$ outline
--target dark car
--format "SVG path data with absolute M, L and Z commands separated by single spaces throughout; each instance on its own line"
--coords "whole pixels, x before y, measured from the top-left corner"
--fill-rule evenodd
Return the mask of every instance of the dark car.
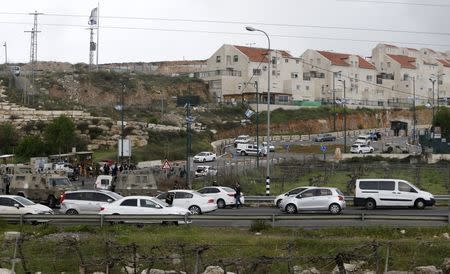
M 318 135 L 314 138 L 315 143 L 316 142 L 336 141 L 336 137 L 330 134 L 320 134 Z

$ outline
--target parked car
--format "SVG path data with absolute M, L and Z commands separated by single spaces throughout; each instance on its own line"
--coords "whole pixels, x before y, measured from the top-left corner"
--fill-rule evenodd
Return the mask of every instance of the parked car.
M 238 143 L 236 148 L 236 152 L 238 155 L 245 156 L 249 155 L 254 156 L 258 155 L 261 156 L 267 154 L 266 150 L 261 147 L 257 148 L 259 147 L 255 144 L 245 143 Z
M 319 142 L 334 141 L 336 140 L 336 137 L 330 134 L 318 134 L 314 139 L 315 142 Z
M 211 162 L 216 160 L 216 154 L 215 154 L 211 152 L 200 152 L 193 157 L 193 161 L 196 162 Z
M 198 165 L 195 171 L 195 177 L 212 176 L 216 176 L 218 171 L 217 170 L 216 168 L 209 166 Z
M 432 206 L 436 203 L 434 197 L 431 193 L 421 190 L 412 184 L 406 181 L 397 179 L 357 179 L 355 185 L 354 206 L 363 206 L 367 209 L 373 209 L 379 206 L 400 206 L 415 207 L 419 209 L 423 209 L 427 206 Z
M 302 192 L 307 189 L 311 187 L 308 186 L 304 186 L 306 187 L 299 187 L 292 189 L 285 193 L 278 195 L 274 200 L 274 205 L 277 207 L 279 207 L 282 200 L 287 197 L 293 195 L 300 194 L 298 193 Z
M 189 210 L 179 207 L 174 206 L 170 206 L 165 203 L 154 197 L 144 196 L 129 196 L 120 199 L 114 202 L 105 204 L 101 207 L 99 214 L 106 215 L 121 215 L 125 214 L 142 215 L 180 215 L 184 216 L 189 213 Z M 140 223 L 143 221 L 136 221 Z M 162 223 L 166 223 L 164 220 Z
M 269 144 L 269 150 L 270 152 L 274 152 L 275 150 L 274 144 L 273 146 L 270 142 Z M 262 141 L 262 146 L 266 151 L 267 149 L 267 142 L 265 141 L 263 143 Z
M 15 214 L 19 215 L 30 214 L 54 214 L 53 210 L 46 206 L 41 204 L 37 204 L 26 198 L 21 196 L 11 195 L 0 195 L 0 214 Z
M 356 143 L 351 146 L 350 152 L 353 153 L 363 154 L 372 153 L 374 152 L 374 148 L 373 147 L 368 145 Z
M 175 206 L 188 209 L 192 214 L 200 214 L 209 212 L 213 211 L 217 209 L 217 205 L 215 199 L 209 196 L 207 196 L 192 190 L 171 190 L 171 191 L 158 195 L 157 198 L 165 201 L 168 197 L 169 193 L 174 193 L 173 206 Z
M 300 211 L 322 211 L 320 210 L 328 211 L 332 214 L 339 214 L 346 206 L 345 199 L 343 193 L 339 189 L 335 188 L 325 188 L 322 187 L 318 188 L 310 188 L 305 190 L 294 196 L 290 196 L 282 200 L 280 204 L 280 210 L 292 214 L 296 213 Z
M 229 187 L 219 186 L 208 186 L 210 187 L 205 187 L 197 191 L 199 192 L 199 193 L 207 195 L 214 198 L 216 201 L 218 208 L 224 208 L 227 206 L 231 206 L 235 205 L 235 190 Z M 243 205 L 245 201 L 245 199 L 244 195 L 242 192 L 241 195 L 240 200 Z
M 371 140 L 372 140 L 370 135 L 359 135 L 355 141 L 354 143 L 356 144 L 360 144 L 369 145 L 371 144 Z
M 242 143 L 247 143 L 251 142 L 251 139 L 249 135 L 239 135 L 234 141 L 234 145 L 236 148 L 237 144 Z
M 75 191 L 67 191 L 61 195 L 60 200 L 60 212 L 64 214 L 70 215 L 85 214 L 97 214 L 105 203 L 111 203 L 115 201 L 119 200 L 123 198 L 123 196 L 113 192 L 105 190 L 77 190 Z

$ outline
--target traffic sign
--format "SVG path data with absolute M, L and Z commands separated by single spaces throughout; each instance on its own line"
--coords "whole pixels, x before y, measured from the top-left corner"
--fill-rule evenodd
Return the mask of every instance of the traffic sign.
M 171 168 L 171 166 L 168 160 L 165 160 L 165 161 L 162 167 L 161 168 L 161 169 L 166 170 L 170 170 Z
M 325 145 L 321 145 L 321 148 L 320 148 L 322 152 L 325 152 L 327 150 L 327 146 Z

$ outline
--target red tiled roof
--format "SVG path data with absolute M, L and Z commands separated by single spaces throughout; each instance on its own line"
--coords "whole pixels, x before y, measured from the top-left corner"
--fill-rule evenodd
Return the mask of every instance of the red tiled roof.
M 416 67 L 413 63 L 415 62 L 416 58 L 411 57 L 403 55 L 386 54 L 388 55 L 388 56 L 400 64 L 402 68 L 408 68 L 415 69 Z
M 234 45 L 235 49 L 236 48 L 248 57 L 250 61 L 257 62 L 268 62 L 267 58 L 266 57 L 267 53 L 267 49 L 241 46 Z M 281 50 L 272 50 L 275 51 L 280 52 L 283 58 L 293 58 L 287 51 Z
M 348 62 L 346 60 L 349 58 L 350 54 L 339 53 L 324 51 L 318 51 L 318 53 L 319 53 L 326 58 L 331 61 L 332 65 L 343 66 L 349 66 Z M 358 57 L 358 66 L 359 68 L 370 69 L 375 69 L 375 67 L 363 58 L 359 56 Z
M 437 59 L 437 61 L 438 61 L 442 64 L 444 65 L 442 66 L 449 67 L 450 67 L 450 59 L 445 60 L 441 59 Z
M 370 63 L 363 58 L 359 56 L 358 55 L 359 62 L 359 66 L 360 68 L 369 69 L 376 69 L 375 66 Z

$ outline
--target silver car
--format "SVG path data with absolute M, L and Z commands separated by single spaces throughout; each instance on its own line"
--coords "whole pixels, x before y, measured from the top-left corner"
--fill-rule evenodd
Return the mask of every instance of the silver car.
M 316 187 L 314 188 L 310 188 L 294 196 L 290 196 L 283 199 L 280 204 L 280 210 L 292 214 L 294 214 L 300 211 L 328 211 L 332 214 L 339 214 L 346 206 L 345 199 L 343 193 L 339 189 L 335 188 Z
M 101 211 L 101 206 L 106 203 L 110 203 L 123 198 L 122 196 L 116 193 L 110 191 L 104 190 L 79 190 L 75 191 L 67 191 L 61 196 L 60 205 L 60 212 L 64 214 L 70 215 L 85 214 L 97 214 Z

